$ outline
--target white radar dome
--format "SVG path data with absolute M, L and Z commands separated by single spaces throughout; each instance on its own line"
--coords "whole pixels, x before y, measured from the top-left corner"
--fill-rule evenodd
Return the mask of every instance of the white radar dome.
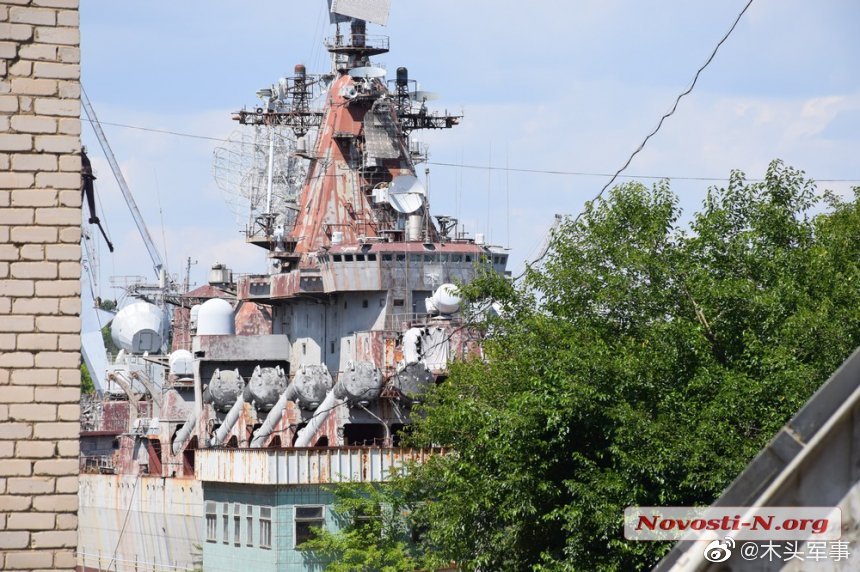
M 222 299 L 216 298 L 207 301 L 201 305 L 198 312 L 197 327 L 197 335 L 235 335 L 234 311 L 230 303 Z
M 163 314 L 161 309 L 150 303 L 143 301 L 138 301 L 123 307 L 114 318 L 111 325 L 111 336 L 116 345 L 131 354 L 156 353 L 160 351 L 162 343 L 162 332 Z

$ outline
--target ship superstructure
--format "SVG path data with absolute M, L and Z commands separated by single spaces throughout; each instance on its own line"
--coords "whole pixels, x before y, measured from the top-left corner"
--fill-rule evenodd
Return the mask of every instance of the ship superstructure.
M 292 76 L 258 92 L 262 104 L 233 114 L 243 127 L 271 137 L 264 191 L 247 224 L 247 242 L 267 252 L 267 272 L 232 278 L 224 267 L 213 268 L 212 285 L 173 300 L 182 308 L 174 314 L 174 350 L 169 359 L 145 356 L 146 363 L 166 363 L 164 379 L 157 387 L 114 367 L 125 397 L 94 404 L 82 434 L 82 469 L 93 474 L 82 476 L 80 565 L 99 568 L 107 561 L 131 562 L 135 550 L 146 554 L 135 561 L 184 569 L 203 563 L 205 569 L 229 569 L 224 551 L 244 551 L 243 558 L 270 549 L 256 560 L 264 565 L 297 565 L 294 556 L 305 522 L 335 526 L 326 508 L 330 502 L 319 483 L 385 479 L 380 470 L 426 454 L 396 449 L 412 409 L 428 386 L 444 380 L 450 362 L 480 351 L 478 335 L 462 319 L 457 283 L 470 282 L 483 268 L 505 273 L 507 254 L 464 235 L 452 217 L 431 215 L 427 192 L 415 167 L 427 152 L 411 138 L 416 130 L 452 128 L 461 117 L 427 110 L 427 94 L 420 92 L 405 67 L 398 67 L 392 79 L 373 58 L 389 52 L 388 37 L 367 35 L 367 22 L 379 19 L 352 8 L 362 2 L 333 2 L 332 17 L 337 33 L 325 42 L 333 65 L 327 74 L 311 75 L 300 63 Z M 293 196 L 274 200 L 276 165 L 288 165 L 306 174 Z M 294 138 L 289 157 L 277 156 L 274 141 L 288 129 Z M 173 522 L 174 538 L 160 541 L 156 528 L 160 518 Z M 113 504 L 99 499 L 116 487 Z M 304 469 L 306 459 L 326 459 Z M 135 331 L 125 331 L 124 339 L 135 340 Z M 280 525 L 290 532 L 273 533 Z

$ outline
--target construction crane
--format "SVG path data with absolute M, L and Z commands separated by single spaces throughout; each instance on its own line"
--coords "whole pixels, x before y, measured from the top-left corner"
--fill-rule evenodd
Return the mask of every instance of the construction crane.
M 90 102 L 82 85 L 81 87 L 81 98 L 82 106 L 98 139 L 105 156 L 112 170 L 114 176 L 123 195 L 143 241 L 151 259 L 157 280 L 163 280 L 164 263 L 150 235 L 140 212 L 122 173 Z

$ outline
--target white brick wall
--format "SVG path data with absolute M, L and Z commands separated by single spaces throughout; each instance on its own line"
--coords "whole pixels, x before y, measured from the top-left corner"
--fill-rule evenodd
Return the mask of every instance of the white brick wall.
M 11 0 L 0 3 L 0 387 L 0 500 L 0 570 L 74 569 L 77 530 L 80 328 L 79 274 L 80 270 L 80 85 L 78 0 Z

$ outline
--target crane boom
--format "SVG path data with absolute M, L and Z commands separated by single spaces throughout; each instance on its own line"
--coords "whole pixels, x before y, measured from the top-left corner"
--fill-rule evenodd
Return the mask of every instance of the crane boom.
M 81 87 L 81 100 L 84 110 L 97 137 L 131 213 L 146 248 L 150 256 L 157 280 L 161 278 L 161 272 L 164 267 L 163 261 L 149 233 L 141 214 L 131 193 L 90 102 L 82 86 Z

